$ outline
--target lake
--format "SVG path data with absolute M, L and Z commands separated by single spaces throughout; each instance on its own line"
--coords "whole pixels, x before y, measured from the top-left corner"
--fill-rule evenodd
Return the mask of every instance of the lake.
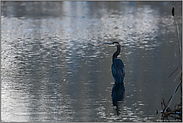
M 178 43 L 175 24 L 171 11 L 173 6 L 175 6 L 175 19 L 179 27 L 181 42 L 182 40 L 182 2 L 85 2 L 75 2 L 65 1 L 63 2 L 1 2 L 1 120 L 7 122 L 55 122 L 60 121 L 77 122 L 133 122 L 140 121 L 151 122 L 161 120 L 161 114 L 156 114 L 156 110 L 162 110 L 161 105 L 162 99 L 168 100 L 173 93 L 178 82 L 173 80 L 177 77 L 178 71 L 169 78 L 169 75 L 181 64 L 178 49 Z M 112 104 L 112 99 L 111 95 L 114 81 L 111 71 L 112 60 L 112 56 L 116 49 L 115 47 L 109 47 L 101 44 L 107 42 L 118 41 L 122 47 L 119 57 L 123 62 L 125 66 L 125 96 L 123 100 L 119 105 L 120 113 L 118 116 L 115 108 Z M 180 102 L 180 89 L 169 106 L 171 107 Z

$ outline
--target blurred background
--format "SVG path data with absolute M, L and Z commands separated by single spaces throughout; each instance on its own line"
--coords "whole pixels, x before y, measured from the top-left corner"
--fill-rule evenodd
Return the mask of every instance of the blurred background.
M 175 6 L 175 18 L 179 27 L 181 42 L 182 40 L 182 2 L 85 2 L 72 2 L 68 1 L 60 2 L 7 2 L 1 2 L 1 120 L 7 122 L 13 122 L 17 121 L 22 122 L 63 121 L 67 121 L 71 122 L 78 121 L 82 122 L 129 121 L 133 122 L 138 121 L 157 121 L 161 119 L 160 114 L 156 114 L 156 110 L 161 110 L 161 102 L 163 97 L 167 101 L 172 94 L 177 84 L 174 80 L 177 74 L 168 77 L 175 69 L 179 63 L 178 43 L 175 24 L 171 12 L 173 6 Z M 124 100 L 120 105 L 120 115 L 118 116 L 112 104 L 111 94 L 114 81 L 111 73 L 112 55 L 116 50 L 116 48 L 104 46 L 103 42 L 118 41 L 123 47 L 118 58 L 122 59 L 125 65 L 125 96 Z M 180 92 L 177 93 L 170 107 L 172 107 L 180 101 Z

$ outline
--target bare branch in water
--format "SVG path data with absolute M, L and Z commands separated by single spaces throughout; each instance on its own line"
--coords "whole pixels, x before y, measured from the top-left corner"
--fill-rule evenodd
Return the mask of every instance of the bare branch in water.
M 177 70 L 178 70 L 178 66 L 170 75 L 168 78 Z

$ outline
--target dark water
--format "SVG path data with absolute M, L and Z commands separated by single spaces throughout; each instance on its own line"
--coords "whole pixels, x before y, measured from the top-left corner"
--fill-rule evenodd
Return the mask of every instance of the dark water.
M 1 117 L 2 121 L 19 121 L 23 122 L 46 121 L 138 121 L 156 121 L 161 119 L 160 114 L 156 115 L 156 110 L 161 110 L 161 102 L 163 97 L 167 102 L 173 92 L 177 84 L 175 80 L 177 73 L 169 78 L 168 77 L 175 69 L 179 61 L 177 38 L 173 17 L 171 15 L 171 7 L 176 6 L 175 17 L 176 21 L 182 14 L 181 2 L 2 2 L 1 5 L 1 100 Z M 112 55 L 117 48 L 108 47 L 100 44 L 110 41 L 118 41 L 123 46 L 121 53 L 118 57 L 124 61 L 126 74 L 125 79 L 125 97 L 119 106 L 121 115 L 117 116 L 115 108 L 112 104 L 111 94 L 114 81 L 111 73 Z M 172 107 L 180 101 L 180 92 L 178 92 L 173 101 L 170 107 Z M 182 30 L 182 19 L 178 22 L 180 31 Z

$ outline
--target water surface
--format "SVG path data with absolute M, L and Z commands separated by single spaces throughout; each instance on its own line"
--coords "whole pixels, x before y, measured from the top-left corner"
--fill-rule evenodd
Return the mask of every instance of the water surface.
M 181 2 L 82 2 L 65 2 L 2 2 L 1 21 L 1 116 L 2 121 L 11 122 L 62 121 L 86 121 L 90 122 L 99 121 L 129 121 L 133 122 L 138 121 L 156 121 L 161 119 L 159 114 L 155 114 L 155 110 L 161 110 L 161 102 L 163 97 L 167 101 L 172 94 L 176 86 L 177 81 L 174 81 L 177 73 L 170 78 L 167 77 L 174 71 L 177 66 L 179 59 L 177 44 L 177 37 L 173 18 L 171 15 L 171 7 L 175 5 L 176 9 L 175 17 L 177 21 L 182 12 Z M 115 109 L 112 104 L 111 94 L 114 81 L 111 73 L 112 55 L 117 48 L 108 47 L 100 44 L 110 41 L 117 41 L 123 46 L 121 53 L 118 57 L 124 62 L 126 75 L 125 78 L 125 98 L 120 104 L 120 115 L 118 116 Z M 173 99 L 171 108 L 180 101 L 180 91 Z M 181 19 L 178 24 L 181 28 Z

